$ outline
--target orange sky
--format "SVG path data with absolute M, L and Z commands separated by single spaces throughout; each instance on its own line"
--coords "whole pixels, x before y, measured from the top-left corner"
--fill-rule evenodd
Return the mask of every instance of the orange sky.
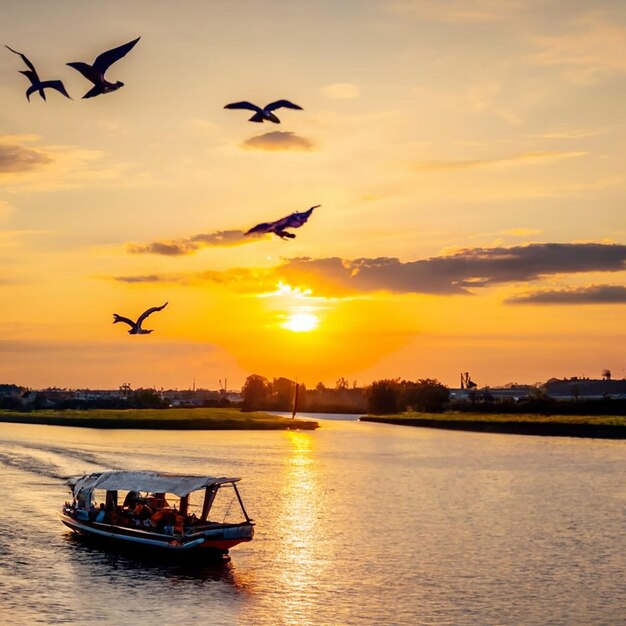
M 363 385 L 378 377 L 435 378 L 454 386 L 463 370 L 481 385 L 540 381 L 552 376 L 598 376 L 607 367 L 619 378 L 625 377 L 626 247 L 625 191 L 626 8 L 620 0 L 540 2 L 536 0 L 378 0 L 302 3 L 267 0 L 259 12 L 251 2 L 207 3 L 109 2 L 105 13 L 95 5 L 30 0 L 3 9 L 4 43 L 27 55 L 44 79 L 62 79 L 73 101 L 49 90 L 47 101 L 24 95 L 28 84 L 20 58 L 3 48 L 0 66 L 0 381 L 38 387 L 191 386 L 217 387 L 220 378 L 236 389 L 250 373 L 332 384 L 341 376 Z M 142 40 L 106 74 L 126 85 L 117 91 L 83 101 L 90 84 L 65 62 L 92 61 L 99 53 L 139 36 Z M 243 238 L 243 230 L 321 204 L 292 240 Z M 242 99 L 264 104 L 283 97 L 299 104 L 303 111 L 279 109 L 280 124 L 250 124 L 248 111 L 224 110 L 224 104 Z M 130 317 L 168 301 L 168 307 L 145 322 L 152 335 L 129 336 L 124 325 L 111 325 L 113 312 Z

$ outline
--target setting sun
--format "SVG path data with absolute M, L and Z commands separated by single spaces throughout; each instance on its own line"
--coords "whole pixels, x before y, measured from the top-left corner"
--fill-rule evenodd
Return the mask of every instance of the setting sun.
M 289 315 L 287 319 L 281 326 L 286 329 L 295 332 L 309 332 L 317 328 L 320 319 L 315 315 L 310 313 L 295 313 L 290 315 Z

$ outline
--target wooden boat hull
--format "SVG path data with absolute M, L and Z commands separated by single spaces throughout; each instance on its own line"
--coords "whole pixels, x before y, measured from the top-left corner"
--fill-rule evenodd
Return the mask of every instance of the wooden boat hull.
M 223 525 L 209 529 L 203 529 L 182 535 L 170 535 L 142 529 L 119 526 L 103 523 L 78 520 L 65 513 L 59 513 L 62 523 L 76 533 L 86 536 L 107 540 L 121 544 L 139 546 L 167 551 L 169 553 L 188 553 L 214 555 L 225 555 L 233 547 L 243 542 L 251 541 L 254 533 L 253 525 L 249 523 L 230 525 Z

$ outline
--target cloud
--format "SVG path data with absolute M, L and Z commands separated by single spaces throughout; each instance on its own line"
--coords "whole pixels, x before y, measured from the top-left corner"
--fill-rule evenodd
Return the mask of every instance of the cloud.
M 199 234 L 191 237 L 168 241 L 157 241 L 146 244 L 128 244 L 128 251 L 133 254 L 155 254 L 169 256 L 180 256 L 192 254 L 201 248 L 210 247 L 229 247 L 242 245 L 256 241 L 259 237 L 254 235 L 246 237 L 243 230 L 228 230 L 226 231 L 216 231 L 212 233 Z
M 26 147 L 19 144 L 4 143 L 0 143 L 0 174 L 9 173 L 19 173 L 32 171 L 52 162 L 52 160 L 45 152 Z
M 594 285 L 585 287 L 573 289 L 553 290 L 544 290 L 531 292 L 526 294 L 509 298 L 504 301 L 508 304 L 561 304 L 566 305 L 589 304 L 626 304 L 626 287 L 622 286 L 608 285 Z
M 211 271 L 186 275 L 166 275 L 158 277 L 158 281 L 191 284 L 211 282 L 227 285 L 243 292 L 258 293 L 270 289 L 280 281 L 295 286 L 305 286 L 322 295 L 344 295 L 385 291 L 395 293 L 414 293 L 447 295 L 470 294 L 478 289 L 505 283 L 523 283 L 553 275 L 603 271 L 614 272 L 626 270 L 626 245 L 597 243 L 537 243 L 522 246 L 461 249 L 450 254 L 407 262 L 392 257 L 345 259 L 334 257 L 317 259 L 306 257 L 287 259 L 277 266 L 263 269 L 241 268 L 220 272 Z M 118 277 L 117 280 L 132 281 L 134 277 Z M 137 283 L 142 277 L 135 277 Z
M 248 149 L 270 151 L 310 151 L 314 149 L 314 143 L 307 138 L 299 136 L 292 132 L 274 131 L 250 138 L 243 142 L 242 147 Z
M 323 87 L 321 91 L 327 96 L 334 99 L 352 99 L 360 97 L 360 89 L 358 85 L 350 83 L 334 83 Z
M 414 164 L 414 169 L 422 171 L 462 170 L 475 169 L 489 167 L 512 166 L 519 165 L 551 162 L 571 158 L 575 158 L 587 155 L 587 152 L 581 151 L 564 151 L 560 152 L 552 151 L 540 151 L 536 152 L 528 152 L 510 156 L 490 159 L 454 160 L 444 160 L 422 161 Z
M 151 275 L 124 276 L 113 277 L 115 281 L 130 283 L 132 284 L 137 283 L 154 283 L 163 282 L 161 277 L 152 273 Z
M 55 190 L 82 187 L 95 183 L 108 184 L 112 180 L 121 178 L 122 174 L 127 174 L 119 185 L 136 185 L 140 176 L 128 176 L 128 164 L 116 162 L 108 165 L 101 162 L 104 153 L 98 150 L 84 149 L 69 145 L 50 145 L 34 147 L 26 146 L 27 142 L 39 141 L 39 136 L 33 134 L 11 135 L 0 135 L 0 175 L 5 189 L 14 193 Z

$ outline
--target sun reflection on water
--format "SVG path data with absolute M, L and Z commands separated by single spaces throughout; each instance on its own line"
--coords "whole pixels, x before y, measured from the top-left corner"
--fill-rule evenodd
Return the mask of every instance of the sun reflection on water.
M 288 439 L 291 453 L 285 459 L 281 495 L 280 518 L 283 522 L 281 530 L 282 535 L 281 548 L 277 558 L 281 564 L 278 582 L 285 592 L 279 609 L 282 613 L 277 622 L 287 624 L 302 624 L 311 621 L 314 609 L 315 583 L 326 563 L 319 558 L 319 526 L 320 494 L 321 488 L 315 454 L 315 437 L 309 433 L 293 431 L 288 431 L 284 434 Z

